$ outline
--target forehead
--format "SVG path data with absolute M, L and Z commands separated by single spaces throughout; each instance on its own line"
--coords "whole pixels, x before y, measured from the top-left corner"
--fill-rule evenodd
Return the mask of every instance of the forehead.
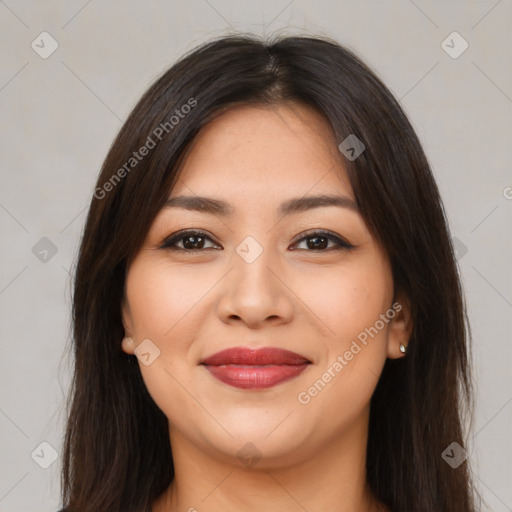
M 201 129 L 192 143 L 182 164 L 179 174 L 179 179 L 172 192 L 172 196 L 184 193 L 191 193 L 243 197 L 247 194 L 287 195 L 338 191 L 353 198 L 351 189 L 333 131 L 323 116 L 313 109 L 302 104 L 288 103 L 271 106 L 239 106 L 221 114 Z

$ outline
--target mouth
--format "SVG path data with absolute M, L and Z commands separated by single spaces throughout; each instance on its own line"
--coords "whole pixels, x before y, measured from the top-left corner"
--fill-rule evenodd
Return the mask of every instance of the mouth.
M 202 365 L 209 371 L 211 375 L 220 381 L 231 386 L 242 389 L 260 389 L 269 388 L 299 376 L 312 362 L 299 354 L 286 350 L 270 347 L 255 349 L 240 347 L 235 347 L 216 353 L 201 361 Z

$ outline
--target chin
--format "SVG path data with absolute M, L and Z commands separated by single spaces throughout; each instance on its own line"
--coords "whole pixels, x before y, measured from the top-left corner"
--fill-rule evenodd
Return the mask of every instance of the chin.
M 282 410 L 276 415 L 267 413 L 263 419 L 260 412 L 256 410 L 251 415 L 238 413 L 236 421 L 228 422 L 219 418 L 220 423 L 222 423 L 233 437 L 229 436 L 224 430 L 218 428 L 214 430 L 209 428 L 203 435 L 203 439 L 210 447 L 223 455 L 227 462 L 233 463 L 233 457 L 237 458 L 242 467 L 262 469 L 270 469 L 295 464 L 303 457 L 307 456 L 307 452 L 310 446 L 311 433 L 306 425 L 296 417 L 292 409 L 284 414 Z M 220 434 L 212 437 L 213 432 Z

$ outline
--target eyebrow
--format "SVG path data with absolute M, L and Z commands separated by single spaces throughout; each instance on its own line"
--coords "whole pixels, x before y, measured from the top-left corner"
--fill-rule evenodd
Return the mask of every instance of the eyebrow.
M 358 206 L 353 200 L 345 196 L 331 195 L 318 195 L 316 196 L 305 196 L 286 200 L 281 203 L 278 209 L 279 216 L 284 216 L 309 210 L 315 208 L 322 207 L 335 206 L 349 209 L 359 213 Z M 213 198 L 197 196 L 177 196 L 168 199 L 163 208 L 181 208 L 215 215 L 228 216 L 235 210 L 232 205 L 223 201 Z

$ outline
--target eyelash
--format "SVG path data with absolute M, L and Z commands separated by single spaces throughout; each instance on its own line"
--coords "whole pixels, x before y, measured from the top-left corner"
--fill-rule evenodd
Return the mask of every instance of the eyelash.
M 188 230 L 175 233 L 166 238 L 158 248 L 175 251 L 181 251 L 191 253 L 196 253 L 214 248 L 210 247 L 205 249 L 187 249 L 175 246 L 175 243 L 191 236 L 204 238 L 213 242 L 212 238 L 207 233 L 197 230 Z M 349 250 L 354 248 L 354 246 L 342 238 L 328 231 L 322 230 L 315 230 L 305 233 L 298 239 L 294 243 L 294 245 L 310 238 L 320 237 L 324 237 L 334 242 L 337 246 L 324 249 L 297 249 L 300 250 L 304 250 L 308 252 L 327 252 L 333 250 Z

